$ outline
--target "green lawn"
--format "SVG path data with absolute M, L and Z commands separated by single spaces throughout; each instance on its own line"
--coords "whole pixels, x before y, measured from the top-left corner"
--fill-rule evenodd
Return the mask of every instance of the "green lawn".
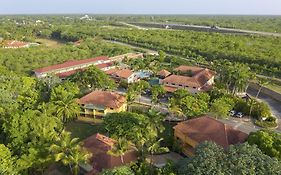
M 281 86 L 274 84 L 269 84 L 265 86 L 270 89 L 279 93 L 281 93 Z
M 56 40 L 47 39 L 41 38 L 39 38 L 35 40 L 37 42 L 47 47 L 49 47 L 53 48 L 61 46 L 63 44 L 65 44 L 61 42 Z
M 83 140 L 92 135 L 96 133 L 101 133 L 105 134 L 106 132 L 106 131 L 103 124 L 94 124 L 77 121 L 75 121 L 68 124 L 67 123 L 66 130 L 71 132 L 73 137 L 80 138 L 78 139 Z

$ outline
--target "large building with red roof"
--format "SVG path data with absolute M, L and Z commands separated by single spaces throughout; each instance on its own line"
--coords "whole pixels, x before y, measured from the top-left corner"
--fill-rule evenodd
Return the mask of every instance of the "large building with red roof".
M 90 158 L 89 163 L 92 168 L 91 168 L 86 171 L 90 171 L 86 174 L 89 175 L 93 175 L 97 174 L 103 170 L 105 169 L 109 169 L 129 163 L 137 160 L 137 154 L 133 145 L 131 145 L 128 151 L 124 154 L 123 159 L 123 163 L 120 156 L 113 156 L 108 154 L 108 153 L 117 142 L 117 141 L 106 136 L 98 133 L 86 138 L 83 142 L 83 147 L 91 153 L 92 153 L 92 157 Z
M 40 45 L 37 43 L 32 43 L 20 41 L 12 40 L 6 40 L 4 41 L 3 42 L 3 48 L 12 49 L 23 48 L 27 48 L 31 46 L 32 45 Z
M 188 156 L 194 156 L 195 147 L 199 144 L 205 141 L 211 141 L 221 146 L 226 149 L 231 145 L 245 142 L 248 136 L 248 134 L 236 129 L 213 118 L 208 116 L 204 116 L 197 118 L 178 123 L 174 128 L 174 137 L 181 145 L 183 153 Z
M 84 69 L 90 66 L 96 66 L 100 69 L 104 71 L 106 71 L 112 68 L 114 68 L 114 66 L 112 62 L 108 57 L 104 56 L 100 56 L 100 57 L 86 59 L 80 60 L 75 60 L 67 61 L 63 63 L 46 67 L 40 68 L 33 71 L 36 77 L 41 78 L 45 77 L 49 74 L 54 74 L 60 77 L 60 78 L 64 78 Z
M 179 75 L 173 74 L 169 76 L 168 76 L 162 80 L 160 80 L 160 84 L 164 85 L 164 89 L 169 92 L 173 92 L 180 88 L 185 89 L 192 93 L 196 93 L 201 91 L 205 91 L 209 90 L 212 86 L 214 82 L 214 80 L 215 72 L 212 71 L 208 69 L 199 67 L 191 66 L 180 66 L 174 70 L 180 73 L 178 74 L 182 74 L 184 75 Z

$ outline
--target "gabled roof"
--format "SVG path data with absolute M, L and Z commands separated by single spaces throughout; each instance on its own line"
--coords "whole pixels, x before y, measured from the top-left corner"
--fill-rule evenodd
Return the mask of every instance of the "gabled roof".
M 123 69 L 119 70 L 115 71 L 117 72 L 112 73 L 112 75 L 122 78 L 129 78 L 134 72 L 132 70 L 128 69 Z
M 75 66 L 82 65 L 90 63 L 93 63 L 99 61 L 105 61 L 109 60 L 109 58 L 105 56 L 99 56 L 101 57 L 92 58 L 81 60 L 75 60 L 67 61 L 63 63 L 59 64 L 46 67 L 41 68 L 34 70 L 34 72 L 41 73 L 48 72 L 61 69 Z
M 173 75 L 170 76 L 164 79 L 162 82 L 169 83 L 173 83 L 178 85 L 180 84 L 186 86 L 200 88 L 204 86 L 215 74 L 216 73 L 208 69 L 204 68 L 188 66 L 179 66 L 179 67 L 174 70 L 176 70 L 181 72 L 185 72 L 189 70 L 192 71 L 192 76 Z
M 178 67 L 173 70 L 183 72 L 191 71 L 193 75 L 196 74 L 204 69 L 204 68 L 199 67 L 195 66 L 192 66 L 182 65 Z
M 97 90 L 98 91 L 94 91 L 83 97 L 78 100 L 78 103 L 83 104 L 92 104 L 98 106 L 102 106 L 110 108 L 118 108 L 122 106 L 126 101 L 126 99 L 124 96 L 114 92 L 109 91 L 105 91 Z
M 197 118 L 178 123 L 174 128 L 175 130 L 180 132 L 198 143 L 200 143 L 206 141 L 212 141 L 219 145 L 220 145 L 226 149 L 229 145 L 234 144 L 243 143 L 247 138 L 248 136 L 249 135 L 241 131 L 237 130 L 232 127 L 221 122 L 211 117 L 207 116 L 203 116 L 198 118 Z
M 201 87 L 201 84 L 195 79 L 191 77 L 178 75 L 171 75 L 167 77 L 161 82 L 166 83 L 171 83 L 179 85 L 179 84 L 185 86 L 191 87 L 195 87 L 197 88 Z
M 157 75 L 162 77 L 166 77 L 172 74 L 168 71 L 164 69 L 163 69 L 161 70 L 157 73 Z

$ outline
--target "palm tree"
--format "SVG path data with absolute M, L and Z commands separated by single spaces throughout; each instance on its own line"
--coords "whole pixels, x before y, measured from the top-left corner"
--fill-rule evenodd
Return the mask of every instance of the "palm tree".
M 124 164 L 124 157 L 123 157 L 128 150 L 130 145 L 130 143 L 124 138 L 119 138 L 117 142 L 117 143 L 114 144 L 111 150 L 108 151 L 108 154 L 114 156 L 118 157 L 120 156 L 122 164 L 123 162 Z
M 256 97 L 257 99 L 263 87 L 269 83 L 267 80 L 263 79 L 259 79 L 258 82 L 258 84 L 260 87 L 256 95 Z
M 79 170 L 79 163 L 85 163 L 91 155 L 80 147 L 78 140 L 78 138 L 71 138 L 71 134 L 69 132 L 63 131 L 62 131 L 61 135 L 56 139 L 55 143 L 51 145 L 49 149 L 52 154 L 53 157 L 56 162 L 61 162 L 66 166 L 68 165 L 71 171 L 74 175 L 77 175 Z
M 80 112 L 80 108 L 79 104 L 76 101 L 76 99 L 74 99 L 70 96 L 66 97 L 62 98 L 64 99 L 58 100 L 53 102 L 55 109 L 55 115 L 65 124 L 68 120 L 76 118 Z
M 161 148 L 160 143 L 163 139 L 164 138 L 160 138 L 160 139 L 154 142 L 147 147 L 147 151 L 151 154 L 150 164 L 152 165 L 153 161 L 153 155 L 158 152 L 164 153 L 162 152 L 167 152 L 170 150 L 166 147 L 162 147 Z

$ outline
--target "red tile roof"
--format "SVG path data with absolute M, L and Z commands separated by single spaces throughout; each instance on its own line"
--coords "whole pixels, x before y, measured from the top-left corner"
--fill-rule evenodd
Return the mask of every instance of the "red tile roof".
M 172 75 L 170 76 L 169 76 L 162 81 L 164 83 L 168 83 L 173 84 L 186 86 L 191 87 L 195 87 L 197 88 L 201 87 L 201 84 L 195 79 L 191 77 L 178 75 Z
M 225 148 L 226 148 L 231 144 L 235 144 L 242 143 L 247 139 L 248 135 L 245 133 L 241 131 L 237 130 L 232 127 L 221 122 L 211 117 L 207 116 L 197 118 L 178 123 L 174 128 L 175 130 L 180 132 L 198 143 L 200 143 L 206 141 L 212 141 Z
M 87 95 L 79 99 L 78 102 L 81 104 L 90 104 L 107 107 L 112 108 L 118 108 L 122 106 L 126 101 L 126 99 L 124 96 L 114 92 L 107 91 L 103 91 L 97 90 L 98 91 L 94 91 Z
M 115 71 L 117 72 L 112 73 L 112 75 L 117 77 L 124 78 L 125 78 L 125 79 L 130 77 L 134 72 L 132 70 L 128 69 L 122 69 L 120 70 Z
M 194 66 L 190 66 L 182 65 L 178 67 L 173 70 L 183 72 L 191 71 L 193 75 L 194 74 L 195 74 L 203 70 L 204 68 Z
M 157 73 L 157 75 L 162 77 L 166 77 L 172 74 L 168 71 L 164 69 L 160 71 Z
M 174 92 L 178 89 L 174 87 L 164 86 L 164 90 L 168 92 Z
M 117 166 L 124 165 L 121 161 L 120 157 L 116 157 L 108 154 L 108 151 L 112 149 L 112 146 L 118 141 L 115 141 L 115 140 L 98 133 L 87 138 L 83 141 L 82 146 L 86 148 L 88 151 L 92 153 L 92 156 L 89 161 L 93 168 L 93 171 L 88 173 L 89 174 L 94 174 L 103 170 L 104 169 L 112 168 Z M 136 160 L 137 158 L 136 152 L 133 147 L 132 145 L 128 151 L 127 151 L 123 157 L 124 159 L 124 164 L 129 163 Z
M 73 60 L 65 62 L 61 64 L 54 65 L 42 68 L 40 68 L 33 71 L 36 72 L 41 73 L 48 72 L 60 69 L 71 67 L 81 65 L 95 62 L 100 61 L 105 61 L 109 60 L 109 58 L 105 56 L 101 56 L 99 57 L 93 58 L 81 60 Z
M 178 85 L 184 85 L 184 86 L 200 88 L 204 86 L 215 74 L 216 73 L 208 69 L 198 67 L 186 66 L 181 66 L 177 68 L 176 69 L 176 70 L 185 71 L 189 70 L 193 71 L 193 75 L 192 77 L 179 75 L 172 75 L 164 79 L 162 82 L 167 83 L 172 83 Z

